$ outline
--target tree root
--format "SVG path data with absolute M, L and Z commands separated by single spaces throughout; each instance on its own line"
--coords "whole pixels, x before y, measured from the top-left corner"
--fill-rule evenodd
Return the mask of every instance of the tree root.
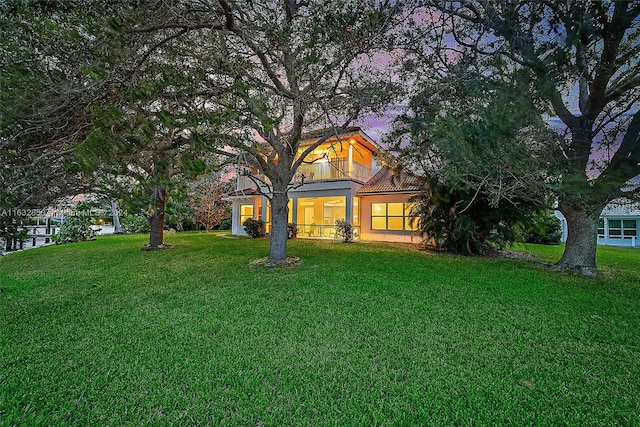
M 554 270 L 560 272 L 573 274 L 577 274 L 588 277 L 593 277 L 597 275 L 597 270 L 595 267 L 575 265 L 569 265 L 564 263 L 562 264 L 556 264 L 551 267 Z

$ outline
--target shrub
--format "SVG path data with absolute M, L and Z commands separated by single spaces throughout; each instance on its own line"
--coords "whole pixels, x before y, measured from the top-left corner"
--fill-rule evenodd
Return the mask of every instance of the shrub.
M 543 214 L 535 219 L 534 224 L 528 228 L 525 238 L 525 242 L 529 243 L 551 245 L 556 245 L 560 244 L 562 233 L 562 228 L 561 221 L 554 214 Z
M 296 225 L 292 223 L 288 223 L 287 226 L 287 238 L 290 239 L 296 238 L 299 231 L 299 230 Z
M 528 222 L 531 215 L 540 210 L 539 201 L 517 200 L 518 205 L 507 199 L 501 199 L 497 204 L 493 204 L 490 197 L 482 191 L 475 191 L 471 189 L 454 189 L 440 183 L 435 177 L 425 182 L 423 191 L 409 200 L 413 203 L 411 215 L 418 217 L 418 227 L 423 236 L 425 245 L 434 243 L 436 247 L 455 253 L 466 255 L 482 254 L 489 249 L 500 249 L 522 239 L 522 233 L 517 233 L 522 224 Z
M 128 215 L 120 218 L 122 232 L 125 234 L 129 234 L 146 233 L 150 231 L 149 221 L 145 218 L 139 215 Z
M 95 234 L 94 230 L 91 228 L 92 222 L 91 217 L 73 216 L 66 219 L 66 220 L 62 225 L 58 234 L 54 235 L 51 239 L 57 244 L 64 244 L 89 240 L 94 238 Z
M 246 233 L 253 238 L 259 238 L 265 236 L 265 222 L 259 219 L 248 218 L 242 224 Z
M 345 220 L 339 219 L 335 221 L 335 227 L 337 234 L 343 236 L 343 243 L 348 243 L 353 241 L 353 226 Z
M 232 218 L 224 218 L 217 227 L 218 230 L 230 230 L 232 227 Z

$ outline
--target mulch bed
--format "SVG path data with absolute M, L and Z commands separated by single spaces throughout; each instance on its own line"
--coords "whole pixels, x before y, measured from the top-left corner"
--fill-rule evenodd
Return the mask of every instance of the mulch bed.
M 249 266 L 253 268 L 290 268 L 295 267 L 301 264 L 302 262 L 301 258 L 297 257 L 289 256 L 285 260 L 281 261 L 272 261 L 267 257 L 261 258 L 250 262 Z

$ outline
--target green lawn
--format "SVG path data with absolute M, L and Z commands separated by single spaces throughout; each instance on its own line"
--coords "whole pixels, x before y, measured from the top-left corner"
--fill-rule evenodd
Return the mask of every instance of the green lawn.
M 151 252 L 140 251 L 146 236 L 101 236 L 97 241 L 24 251 L 0 258 L 0 425 L 276 425 L 640 425 L 640 250 L 599 248 L 601 275 L 593 279 L 558 274 L 526 262 L 467 258 L 420 252 L 390 245 L 295 240 L 290 242 L 289 253 L 303 258 L 303 265 L 287 270 L 251 269 L 248 262 L 267 254 L 268 241 L 230 238 L 204 234 L 180 234 L 168 239 L 175 249 Z M 560 248 L 526 246 L 541 259 L 551 262 L 560 256 Z

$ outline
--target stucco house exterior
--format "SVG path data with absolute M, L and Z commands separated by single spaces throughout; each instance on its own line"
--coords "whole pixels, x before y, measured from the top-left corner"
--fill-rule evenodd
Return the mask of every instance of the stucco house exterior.
M 292 188 L 289 192 L 289 222 L 296 224 L 299 230 L 298 237 L 305 238 L 332 239 L 336 237 L 335 220 L 344 219 L 353 225 L 355 239 L 397 242 L 419 241 L 410 213 L 409 198 L 418 191 L 417 180 L 408 174 L 394 179 L 389 168 L 379 166 L 374 158 L 380 147 L 358 127 L 352 127 L 336 137 L 329 139 L 310 153 L 298 170 Z M 238 174 L 236 190 L 225 198 L 232 201 L 232 234 L 245 235 L 242 223 L 248 218 L 262 219 L 266 224 L 266 233 L 270 232 L 271 214 L 268 200 L 246 174 L 259 174 L 257 170 L 245 169 L 245 174 Z M 314 141 L 311 137 L 310 140 L 301 144 L 301 151 Z

